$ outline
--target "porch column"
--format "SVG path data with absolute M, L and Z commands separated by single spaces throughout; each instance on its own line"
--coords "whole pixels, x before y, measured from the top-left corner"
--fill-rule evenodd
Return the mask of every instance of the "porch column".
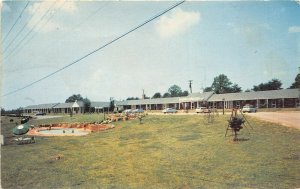
M 267 108 L 269 108 L 268 103 L 268 98 L 267 101 Z
M 194 108 L 193 107 L 193 102 L 190 102 L 191 106 L 190 109 Z
M 284 108 L 284 98 L 282 98 L 282 108 Z
M 199 108 L 199 101 L 197 101 L 197 108 Z
M 180 109 L 180 103 L 178 103 L 178 109 Z
M 259 100 L 257 98 L 256 107 L 259 108 Z

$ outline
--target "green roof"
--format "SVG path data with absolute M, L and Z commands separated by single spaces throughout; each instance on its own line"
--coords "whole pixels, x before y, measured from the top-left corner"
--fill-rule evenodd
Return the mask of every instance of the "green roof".
M 99 109 L 99 107 L 103 108 L 106 107 L 110 107 L 110 102 L 101 102 L 97 101 L 99 102 L 93 101 L 95 102 L 91 102 L 91 107 L 98 107 Z
M 54 107 L 60 103 L 49 103 L 47 104 L 43 104 L 35 105 L 31 105 L 24 108 L 25 109 L 50 109 Z
M 249 92 L 234 93 L 220 94 L 215 94 L 207 101 L 223 101 L 224 98 L 226 102 L 227 101 L 242 100 L 247 100 L 266 99 L 272 99 L 291 98 L 299 98 L 299 90 L 297 89 L 284 89 L 280 90 L 276 90 L 262 91 L 253 92 L 255 91 Z

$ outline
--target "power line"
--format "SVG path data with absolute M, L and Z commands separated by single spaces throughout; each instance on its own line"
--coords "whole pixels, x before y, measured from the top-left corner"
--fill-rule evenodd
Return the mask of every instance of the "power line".
M 32 35 L 27 41 L 26 40 L 24 44 L 23 42 L 24 46 L 23 44 L 20 48 L 21 42 L 18 43 L 17 47 L 16 47 L 12 50 L 10 52 L 7 56 L 5 56 L 3 60 L 7 59 L 9 56 L 14 55 L 15 55 L 22 49 L 27 45 L 25 44 L 27 44 L 37 35 Z M 53 13 L 49 18 L 48 16 L 48 18 L 39 29 L 40 30 L 49 22 L 54 15 Z M 26 38 L 25 36 L 22 41 Z M 26 35 L 26 36 L 30 36 L 28 35 L 30 34 Z M 54 2 L 53 6 L 55 4 Z M 41 18 L 40 22 L 42 20 Z M 17 52 L 15 53 L 14 53 L 15 51 Z M 64 0 L 64 2 L 63 5 L 65 2 Z M 47 9 L 49 10 L 51 9 Z M 50 11 L 46 11 L 48 12 Z M 19 50 L 17 51 L 15 50 Z
M 18 17 L 8 32 L 4 38 L 3 37 L 2 44 L 5 40 L 5 38 L 6 40 L 8 36 L 19 20 L 22 16 L 25 10 L 29 4 L 29 1 L 27 1 L 27 3 L 23 9 Z
M 151 18 L 140 24 L 132 29 L 128 31 L 116 38 L 107 43 L 92 51 L 78 59 L 67 65 L 45 76 L 23 87 L 7 93 L 2 96 L 7 96 L 15 93 L 31 86 L 61 71 L 77 63 L 91 55 L 102 49 L 115 42 L 129 34 L 145 25 L 150 22 L 168 12 L 181 4 L 185 2 L 186 1 L 182 1 L 178 3 L 177 3 L 174 5 Z
M 100 7 L 90 14 L 83 20 L 77 25 L 76 24 L 73 28 L 72 26 L 72 30 L 73 30 L 78 27 L 82 25 L 86 20 L 90 20 L 88 19 L 95 15 L 100 11 L 107 6 L 109 5 L 107 4 L 105 5 L 101 7 Z
M 7 46 L 3 52 L 3 55 L 4 53 L 10 46 L 19 36 L 20 34 L 25 28 L 31 20 L 35 14 L 38 9 L 40 8 L 41 4 L 41 2 L 38 7 L 35 11 L 33 15 L 32 13 L 32 15 L 27 23 L 25 24 L 24 25 L 19 31 L 15 37 Z
M 51 9 L 56 3 L 56 0 L 48 9 L 36 24 L 32 27 L 30 31 L 28 32 L 27 33 L 19 42 L 15 47 L 14 49 L 10 51 L 10 53 L 3 59 L 6 59 L 11 53 L 17 49 L 20 45 L 31 33 L 37 25 L 41 22 Z
M 188 80 L 189 84 L 190 93 L 192 93 L 192 81 L 194 80 Z
M 8 58 L 9 56 L 14 55 L 15 58 L 15 55 L 19 53 L 26 45 L 26 44 L 30 43 L 30 41 L 36 36 L 34 35 L 33 35 L 24 43 L 23 44 L 17 51 L 17 48 L 16 48 L 7 55 L 4 59 L 4 60 Z M 109 4 L 107 4 L 99 8 L 90 14 L 83 20 L 77 25 L 71 28 L 71 30 L 73 30 L 80 26 L 81 25 L 87 20 L 91 17 L 98 13 L 101 10 Z M 51 18 L 48 18 L 48 19 L 41 28 L 46 25 L 53 16 L 52 14 Z M 66 2 L 65 0 L 63 4 Z M 54 42 L 53 40 L 52 45 Z M 15 50 L 15 54 L 14 52 Z

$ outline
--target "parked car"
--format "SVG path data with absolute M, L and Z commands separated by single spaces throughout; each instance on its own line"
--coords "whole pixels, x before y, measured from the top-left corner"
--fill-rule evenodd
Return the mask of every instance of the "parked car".
M 144 113 L 144 110 L 142 109 L 136 109 L 131 112 L 135 113 Z
M 178 111 L 175 109 L 171 108 L 167 108 L 161 111 L 165 114 L 168 113 L 175 113 Z
M 122 112 L 128 114 L 133 113 L 134 112 L 130 109 L 127 109 Z
M 38 116 L 42 115 L 40 116 L 46 115 L 46 113 L 40 112 L 39 112 L 34 115 Z
M 198 113 L 209 113 L 210 111 L 208 108 L 204 107 L 198 107 L 200 108 L 196 108 L 195 112 Z
M 252 105 L 245 105 L 244 107 L 243 105 L 242 111 L 243 113 L 248 112 L 249 113 L 254 112 L 254 113 L 257 111 L 256 107 L 255 107 Z

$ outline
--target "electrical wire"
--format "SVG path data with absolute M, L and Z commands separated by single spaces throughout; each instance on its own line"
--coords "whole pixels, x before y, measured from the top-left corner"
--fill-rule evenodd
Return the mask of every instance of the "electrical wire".
M 186 1 L 179 1 L 181 2 L 177 3 L 174 5 L 151 18 L 140 24 L 132 29 L 131 29 L 123 34 L 107 43 L 92 51 L 76 60 L 69 64 L 47 75 L 25 86 L 15 90 L 7 93 L 2 96 L 7 96 L 13 94 L 17 92 L 25 89 L 47 78 L 77 63 L 93 54 L 102 49 L 106 47 L 124 37 L 138 29 L 150 22 L 166 13 L 185 2 Z
M 20 44 L 16 46 L 18 47 L 16 47 L 7 54 L 7 56 L 5 56 L 3 60 L 7 59 L 9 56 L 14 55 L 15 58 L 15 55 L 19 53 L 26 45 L 30 43 L 30 41 L 37 35 L 32 35 L 27 41 L 26 40 L 24 44 L 23 42 L 23 44 L 20 48 L 21 43 L 18 43 Z M 39 31 L 49 22 L 54 15 L 53 13 L 49 18 L 48 16 L 48 18 L 38 30 Z M 63 4 L 66 2 L 65 0 Z
M 4 54 L 4 53 L 10 46 L 20 35 L 25 28 L 32 19 L 35 14 L 40 7 L 41 5 L 40 3 L 39 5 L 31 16 L 28 22 L 25 24 L 23 26 L 19 31 L 12 41 L 8 44 L 2 54 Z
M 6 56 L 3 58 L 6 59 L 10 54 L 11 56 L 12 52 L 16 50 L 22 43 L 33 31 L 36 27 L 44 18 L 56 3 L 56 0 L 48 9 L 43 15 L 37 23 L 31 28 L 29 32 L 27 32 L 27 33 L 19 42 L 15 47 L 14 49 L 10 51 L 10 53 Z
M 16 57 L 17 54 L 29 43 L 30 43 L 30 42 L 35 36 L 36 35 L 32 35 L 20 48 L 16 49 L 15 49 L 9 53 L 5 58 L 4 56 L 4 60 L 8 58 L 10 56 Z M 71 30 L 75 30 L 76 28 L 80 26 L 87 20 L 98 13 L 105 7 L 109 4 L 107 4 L 99 8 L 90 14 L 81 22 L 75 26 L 71 28 Z M 46 25 L 49 21 L 50 20 L 48 17 L 48 19 L 44 24 L 42 27 Z M 52 44 L 55 43 L 54 40 Z M 50 16 L 53 17 L 53 16 L 54 15 Z M 12 52 L 15 51 L 15 53 Z M 66 2 L 65 0 L 64 3 Z
M 2 43 L 6 40 L 10 33 L 13 29 L 22 16 L 25 10 L 29 4 L 29 1 L 27 1 L 27 3 L 23 9 L 18 17 L 8 32 L 5 36 L 2 41 Z

